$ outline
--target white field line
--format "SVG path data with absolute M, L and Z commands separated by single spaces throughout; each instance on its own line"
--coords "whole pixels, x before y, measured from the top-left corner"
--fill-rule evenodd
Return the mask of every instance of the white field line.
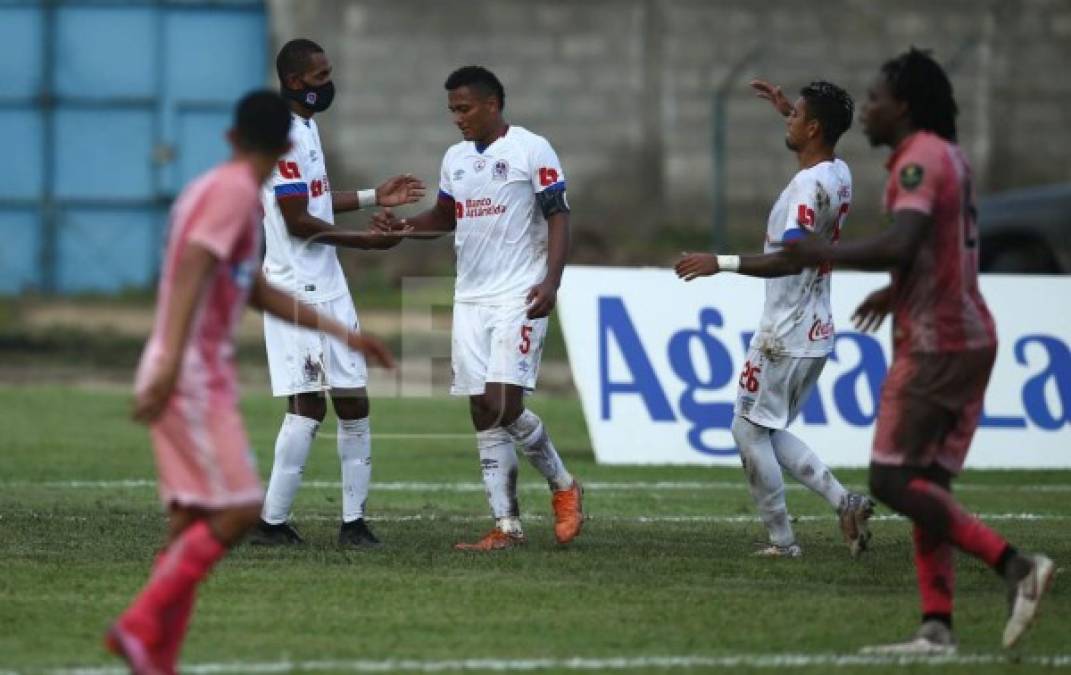
M 996 654 L 964 654 L 944 656 L 888 656 L 853 654 L 738 654 L 717 656 L 683 655 L 596 658 L 574 657 L 569 658 L 517 659 L 478 658 L 450 660 L 418 660 L 414 659 L 239 662 L 183 664 L 180 671 L 197 675 L 221 675 L 231 673 L 349 672 L 364 673 L 485 671 L 536 671 L 553 669 L 586 671 L 597 670 L 684 669 L 700 668 L 732 671 L 742 668 L 769 669 L 788 669 L 822 667 L 849 669 L 874 667 L 919 665 L 932 667 L 955 666 L 1008 665 L 1012 667 L 1029 665 L 1053 668 L 1071 668 L 1071 654 L 1013 657 Z M 123 675 L 128 670 L 116 667 L 76 667 L 38 671 L 54 675 Z
M 586 513 L 585 518 L 587 522 L 632 524 L 665 523 L 735 524 L 760 522 L 759 516 L 750 515 L 705 515 L 701 514 L 618 516 Z M 461 523 L 484 522 L 490 520 L 489 515 L 453 515 L 430 513 L 416 514 L 368 515 L 367 520 L 376 523 L 432 522 Z M 1038 522 L 1071 520 L 1071 515 L 1024 513 L 980 513 L 975 516 L 984 521 L 1033 521 Z M 73 522 L 90 522 L 89 516 L 59 515 L 50 512 L 33 512 L 33 518 L 40 520 L 55 520 Z M 834 514 L 792 516 L 792 522 L 832 522 L 837 519 Z M 337 522 L 339 517 L 313 514 L 296 517 L 296 523 L 309 522 Z M 902 516 L 891 513 L 871 517 L 871 522 L 907 520 Z M 546 514 L 526 512 L 519 517 L 526 521 L 538 521 L 550 520 Z M 1 521 L 4 515 L 0 514 Z
M 714 490 L 742 490 L 747 487 L 742 481 L 632 481 L 626 482 L 602 481 L 584 482 L 584 490 L 589 491 L 621 492 L 638 491 L 691 491 Z M 33 487 L 75 489 L 155 488 L 158 483 L 153 479 L 109 480 L 25 481 L 1 481 L 0 487 Z M 371 488 L 375 491 L 398 492 L 484 492 L 484 485 L 479 482 L 400 481 L 396 482 L 374 482 Z M 1061 493 L 1071 492 L 1071 484 L 976 484 L 966 483 L 954 485 L 954 492 L 1002 492 Z M 341 489 L 341 481 L 308 480 L 302 483 L 303 487 L 314 489 Z M 547 491 L 546 482 L 526 482 L 518 484 L 518 489 L 525 491 Z M 789 482 L 784 487 L 789 490 L 805 490 L 805 486 Z

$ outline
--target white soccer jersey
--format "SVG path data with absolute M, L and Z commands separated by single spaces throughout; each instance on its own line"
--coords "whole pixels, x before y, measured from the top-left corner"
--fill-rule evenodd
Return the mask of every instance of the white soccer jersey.
M 764 309 L 758 332 L 753 337 L 751 346 L 772 356 L 819 357 L 827 355 L 832 349 L 834 333 L 830 302 L 830 267 L 809 268 L 796 275 L 766 280 Z M 808 231 L 832 242 L 838 241 L 851 200 L 852 184 L 849 166 L 839 158 L 799 171 L 782 193 L 770 213 L 764 250 L 768 253 L 779 250 L 783 242 L 804 236 Z
M 474 142 L 464 140 L 448 149 L 442 163 L 439 199 L 453 199 L 457 224 L 454 243 L 457 262 L 455 301 L 485 304 L 505 304 L 524 301 L 530 288 L 543 280 L 547 272 L 548 227 L 535 196 L 545 190 L 564 190 L 565 175 L 556 153 L 546 139 L 518 126 L 510 126 L 505 135 L 480 151 Z
M 334 247 L 294 237 L 289 234 L 277 201 L 297 197 L 307 197 L 309 214 L 328 223 L 334 223 L 332 201 L 324 157 L 316 123 L 293 114 L 290 131 L 291 149 L 276 165 L 271 178 L 260 191 L 263 206 L 266 252 L 263 269 L 267 280 L 296 295 L 305 302 L 324 302 L 339 297 L 349 291 Z

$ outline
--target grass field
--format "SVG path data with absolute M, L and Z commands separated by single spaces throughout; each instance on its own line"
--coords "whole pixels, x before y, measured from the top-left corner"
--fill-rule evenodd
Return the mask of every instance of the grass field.
M 369 514 L 386 547 L 366 553 L 335 548 L 339 502 L 333 421 L 328 421 L 314 449 L 294 512 L 309 545 L 288 551 L 240 548 L 220 565 L 203 589 L 183 660 L 185 672 L 351 672 L 362 671 L 631 669 L 644 672 L 778 670 L 797 672 L 1025 672 L 1071 665 L 1071 604 L 1065 580 L 1058 580 L 1038 623 L 1011 664 L 998 649 L 1004 614 L 1002 589 L 994 574 L 972 559 L 960 556 L 957 615 L 960 655 L 944 661 L 901 664 L 853 656 L 861 645 L 906 637 L 915 627 L 917 608 L 907 523 L 882 517 L 876 524 L 872 553 L 851 561 L 823 501 L 794 486 L 788 494 L 806 556 L 801 560 L 759 561 L 748 556 L 762 535 L 737 470 L 595 466 L 577 401 L 536 397 L 531 406 L 544 417 L 569 467 L 587 483 L 588 523 L 582 537 L 566 549 L 553 544 L 547 491 L 529 465 L 522 466 L 522 503 L 530 544 L 524 549 L 485 556 L 452 552 L 455 540 L 480 534 L 490 525 L 464 403 L 442 399 L 373 401 L 374 481 Z M 49 388 L 0 388 L 0 672 L 122 672 L 100 646 L 101 632 L 142 583 L 165 524 L 155 498 L 151 455 L 145 431 L 126 420 L 127 397 L 111 392 Z M 961 498 L 1026 549 L 1045 551 L 1060 563 L 1071 559 L 1071 472 L 971 472 L 961 480 Z M 245 401 L 246 420 L 264 475 L 281 415 L 277 401 L 252 394 Z M 861 488 L 863 472 L 843 471 L 842 480 Z

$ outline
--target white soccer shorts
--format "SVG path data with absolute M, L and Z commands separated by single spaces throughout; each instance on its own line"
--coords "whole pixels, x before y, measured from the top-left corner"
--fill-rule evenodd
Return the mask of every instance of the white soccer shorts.
M 264 334 L 273 396 L 278 397 L 337 389 L 353 389 L 365 387 L 367 383 L 367 365 L 362 353 L 351 349 L 343 343 L 318 331 L 305 329 L 264 313 Z M 319 303 L 309 303 L 316 311 L 358 331 L 359 321 L 351 296 L 347 293 L 337 298 Z
M 526 318 L 527 306 L 522 302 L 505 305 L 485 305 L 469 303 L 455 303 L 453 310 L 452 355 L 453 382 L 451 388 L 451 395 L 468 396 L 484 394 L 486 382 L 498 382 L 517 385 L 530 392 L 535 389 L 549 318 L 531 319 Z
M 772 429 L 785 429 L 796 416 L 818 379 L 828 357 L 800 357 L 784 356 L 772 358 L 761 350 L 751 349 L 747 355 L 747 360 L 740 375 L 734 413 L 760 426 Z

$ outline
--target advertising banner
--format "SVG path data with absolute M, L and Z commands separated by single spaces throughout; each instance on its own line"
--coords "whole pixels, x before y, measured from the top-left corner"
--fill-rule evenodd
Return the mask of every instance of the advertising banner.
M 764 301 L 764 280 L 724 273 L 685 284 L 670 269 L 569 266 L 557 300 L 572 370 L 598 462 L 610 464 L 660 464 L 739 465 L 730 427 L 734 401 L 750 338 L 759 323 Z M 991 275 L 982 277 L 981 288 L 996 321 L 1000 343 L 996 365 L 987 392 L 983 417 L 968 458 L 967 467 L 1071 468 L 1071 278 Z M 891 358 L 889 320 L 873 335 L 853 330 L 850 315 L 868 293 L 887 284 L 888 274 L 834 272 L 832 289 L 835 347 L 816 386 L 791 428 L 832 466 L 867 466 L 879 392 Z

